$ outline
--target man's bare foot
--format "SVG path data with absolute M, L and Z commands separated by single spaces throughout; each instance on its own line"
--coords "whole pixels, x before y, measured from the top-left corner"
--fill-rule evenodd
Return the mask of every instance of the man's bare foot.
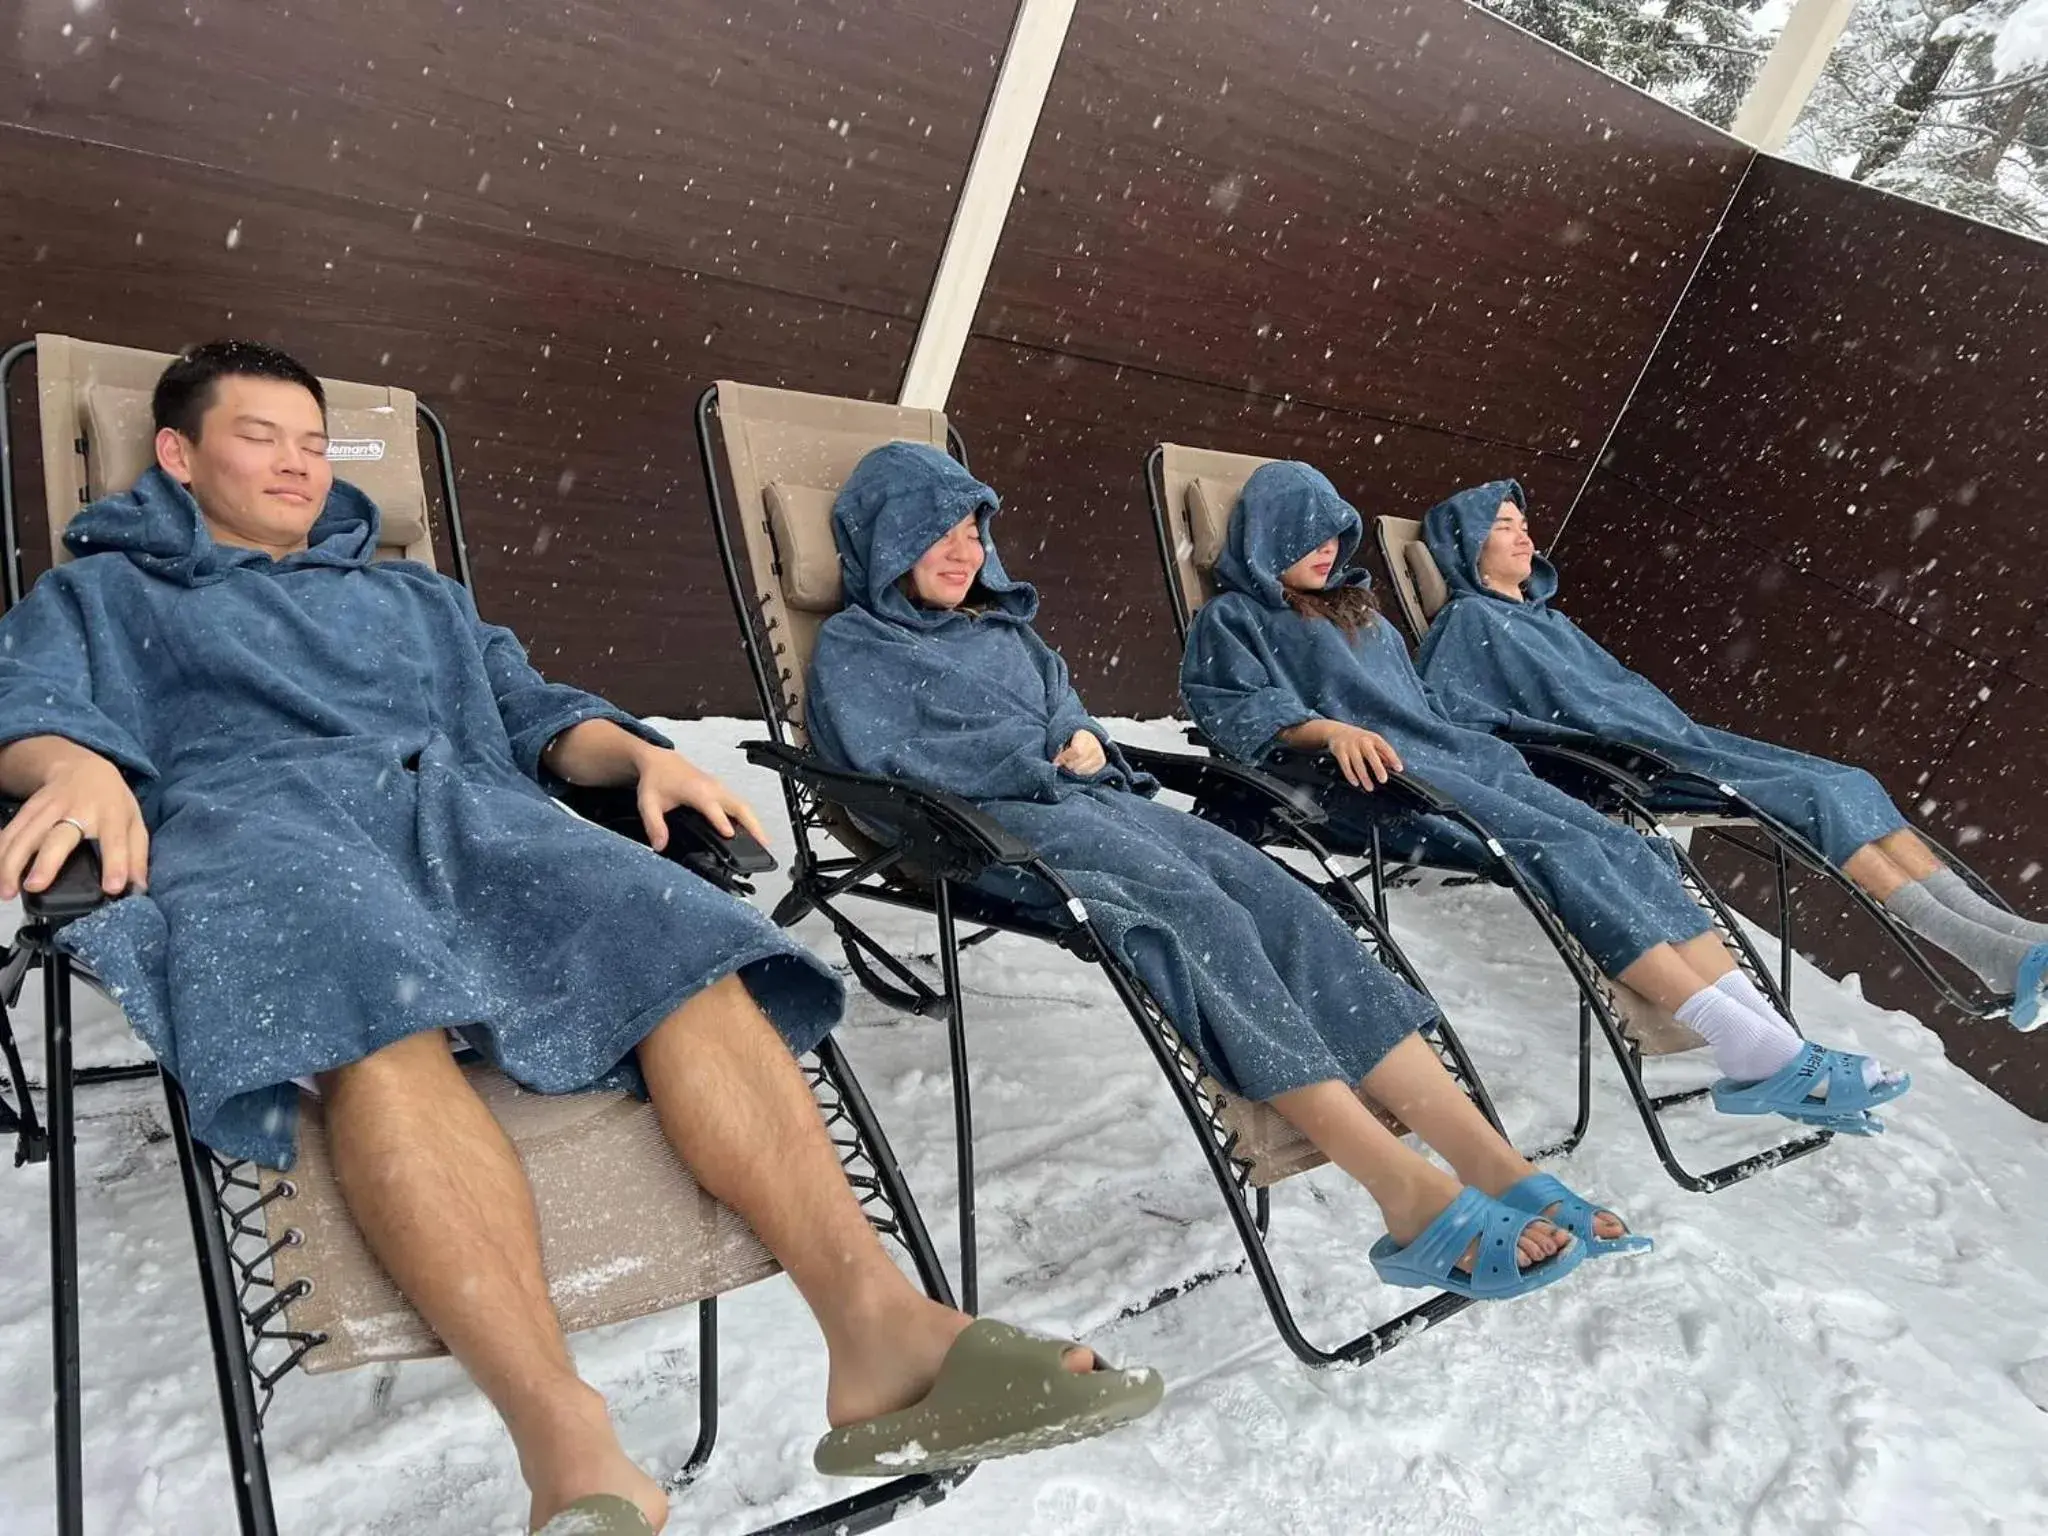
M 973 1319 L 911 1291 L 856 1319 L 847 1318 L 827 1337 L 831 1355 L 827 1405 L 828 1423 L 836 1429 L 908 1407 L 927 1394 L 951 1345 Z M 1092 1351 L 1078 1347 L 1067 1351 L 1063 1361 L 1069 1370 L 1083 1374 L 1096 1366 Z
M 531 1494 L 529 1527 L 535 1531 L 574 1500 L 598 1493 L 616 1494 L 635 1503 L 658 1533 L 668 1520 L 668 1498 L 662 1487 L 625 1456 L 600 1395 L 579 1383 L 579 1393 L 566 1395 L 558 1405 L 512 1427 L 524 1477 Z
M 1387 1231 L 1396 1243 L 1406 1248 L 1456 1199 L 1463 1186 L 1451 1175 L 1431 1165 L 1427 1175 L 1399 1209 L 1386 1209 Z M 1571 1235 L 1534 1216 L 1517 1237 L 1517 1267 L 1525 1270 L 1556 1255 L 1571 1244 Z M 1478 1257 L 1479 1244 L 1476 1238 L 1461 1258 L 1458 1267 L 1469 1274 Z

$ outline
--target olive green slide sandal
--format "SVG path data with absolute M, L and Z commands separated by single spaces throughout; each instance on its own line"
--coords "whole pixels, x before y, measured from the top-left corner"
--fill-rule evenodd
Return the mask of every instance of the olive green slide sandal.
M 911 1407 L 828 1432 L 817 1445 L 813 1463 L 821 1474 L 850 1477 L 889 1477 L 943 1470 L 1087 1439 L 1148 1414 L 1163 1398 L 1163 1380 L 1151 1369 L 1098 1367 L 1085 1373 L 1066 1369 L 1063 1356 L 1077 1345 L 1034 1335 L 998 1321 L 983 1319 L 971 1323 L 951 1346 L 928 1393 Z
M 536 1532 L 534 1536 L 655 1536 L 653 1528 L 638 1507 L 628 1499 L 613 1494 L 596 1494 L 577 1499 L 557 1513 Z

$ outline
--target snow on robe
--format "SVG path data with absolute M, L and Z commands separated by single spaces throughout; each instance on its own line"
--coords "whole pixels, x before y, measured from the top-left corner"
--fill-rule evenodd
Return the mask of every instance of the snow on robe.
M 426 1029 L 461 1026 L 512 1078 L 541 1093 L 638 1084 L 635 1044 L 685 999 L 737 971 L 793 1049 L 810 1049 L 840 1016 L 838 980 L 749 907 L 638 844 L 571 817 L 543 788 L 542 752 L 562 730 L 601 717 L 662 746 L 663 738 L 594 695 L 543 680 L 509 631 L 480 621 L 468 591 L 417 562 L 376 562 L 378 511 L 357 489 L 337 481 L 303 551 L 281 560 L 214 541 L 188 491 L 155 468 L 131 490 L 86 508 L 65 535 L 75 561 L 52 569 L 0 623 L 0 743 L 52 733 L 111 758 L 136 790 L 151 837 L 149 890 L 119 899 L 63 930 L 63 946 L 93 969 L 188 1097 L 197 1135 L 221 1152 L 287 1168 L 293 1158 L 298 1089 L 292 1084 Z
M 1729 785 L 1816 844 L 1838 866 L 1864 846 L 1908 824 L 1877 779 L 1860 769 L 1697 723 L 1650 681 L 1626 667 L 1551 605 L 1559 584 L 1555 567 L 1539 555 L 1518 600 L 1491 590 L 1479 579 L 1478 556 L 1504 498 L 1525 504 L 1519 484 L 1503 481 L 1461 491 L 1432 509 L 1424 521 L 1425 538 L 1452 596 L 1436 619 L 1419 652 L 1418 668 L 1450 716 L 1486 730 L 1508 724 L 1531 730 L 1571 730 L 1652 749 L 1695 772 Z
M 1280 573 L 1333 537 L 1339 541 L 1339 558 L 1325 589 L 1370 585 L 1370 573 L 1347 565 L 1362 538 L 1362 520 L 1321 473 L 1303 463 L 1264 465 L 1248 479 L 1230 521 L 1216 575 L 1221 591 L 1200 610 L 1189 636 L 1181 674 L 1182 695 L 1198 724 L 1227 754 L 1257 764 L 1281 746 L 1280 732 L 1313 719 L 1333 719 L 1371 729 L 1391 742 L 1407 768 L 1480 819 L 1603 969 L 1616 975 L 1660 942 L 1682 942 L 1709 930 L 1710 920 L 1680 884 L 1670 850 L 1612 822 L 1534 776 L 1514 747 L 1446 717 L 1419 678 L 1397 631 L 1376 613 L 1351 637 L 1333 621 L 1303 616 L 1287 604 Z M 1363 835 L 1376 825 L 1389 846 L 1407 856 L 1477 859 L 1472 833 L 1445 818 L 1383 813 L 1369 794 L 1343 787 L 1325 796 L 1333 822 Z
M 823 624 L 811 663 L 806 713 L 813 744 L 829 762 L 961 795 L 1032 846 L 1073 887 L 1114 952 L 1138 974 L 1208 1071 L 1235 1092 L 1258 1100 L 1320 1081 L 1358 1082 L 1400 1040 L 1437 1014 L 1432 1005 L 1373 960 L 1331 910 L 1264 853 L 1204 821 L 1151 800 L 1153 781 L 1132 769 L 1076 695 L 1061 658 L 1033 632 L 1036 593 L 1006 572 L 989 534 L 998 498 L 957 463 L 929 447 L 895 443 L 868 453 L 839 494 L 833 518 L 848 606 Z M 977 586 L 959 610 L 923 608 L 906 593 L 903 578 L 933 544 L 969 514 L 979 519 L 985 558 Z M 1054 766 L 1052 759 L 1080 729 L 1101 739 L 1108 762 L 1092 777 Z M 1019 878 L 992 871 L 985 888 L 1017 900 L 1033 894 Z

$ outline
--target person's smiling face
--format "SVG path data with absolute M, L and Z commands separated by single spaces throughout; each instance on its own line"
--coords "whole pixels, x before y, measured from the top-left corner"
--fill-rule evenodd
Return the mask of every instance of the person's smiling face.
M 277 379 L 229 375 L 216 380 L 195 441 L 167 426 L 157 436 L 158 462 L 192 492 L 217 542 L 281 554 L 304 548 L 308 532 L 321 513 L 333 482 L 325 419 L 319 402 L 301 385 Z

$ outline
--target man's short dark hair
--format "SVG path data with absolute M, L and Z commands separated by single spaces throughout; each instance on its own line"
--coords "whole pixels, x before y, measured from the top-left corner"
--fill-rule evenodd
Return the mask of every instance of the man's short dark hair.
M 167 367 L 155 386 L 153 396 L 154 426 L 159 430 L 170 427 L 192 442 L 198 440 L 204 414 L 213 403 L 216 381 L 224 377 L 261 377 L 294 383 L 308 390 L 325 415 L 325 393 L 317 376 L 283 351 L 259 342 L 221 340 L 189 349 Z

